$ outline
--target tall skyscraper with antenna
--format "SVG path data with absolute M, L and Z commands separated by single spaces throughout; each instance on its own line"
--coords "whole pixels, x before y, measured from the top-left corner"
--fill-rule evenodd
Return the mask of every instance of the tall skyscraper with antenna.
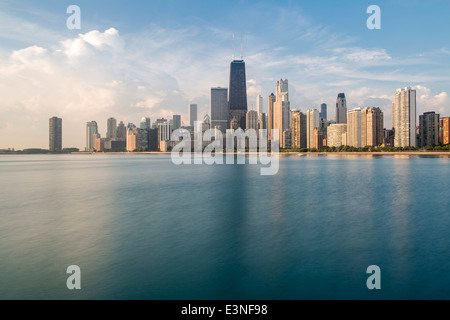
M 242 56 L 242 39 L 241 42 L 241 60 L 234 60 L 234 51 L 233 54 L 233 60 L 230 65 L 229 97 L 229 124 L 234 119 L 236 119 L 240 128 L 246 130 L 246 114 L 248 109 L 247 104 L 246 74 L 245 69 L 245 63 Z M 234 43 L 233 46 L 234 49 Z

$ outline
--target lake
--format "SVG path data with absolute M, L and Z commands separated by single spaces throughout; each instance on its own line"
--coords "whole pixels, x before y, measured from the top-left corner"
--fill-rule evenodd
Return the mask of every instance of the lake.
M 260 165 L 173 165 L 169 155 L 100 155 L 0 155 L 0 299 L 450 299 L 450 158 L 435 156 L 385 156 L 343 155 L 281 156 L 278 175 L 260 176 Z M 66 268 L 74 264 L 81 268 L 81 290 L 68 291 Z M 381 290 L 368 290 L 366 267 L 377 264 L 381 270 Z

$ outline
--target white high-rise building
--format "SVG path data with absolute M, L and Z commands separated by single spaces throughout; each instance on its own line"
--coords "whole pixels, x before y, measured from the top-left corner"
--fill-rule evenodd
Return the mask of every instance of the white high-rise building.
M 189 104 L 189 120 L 190 126 L 194 126 L 196 120 L 197 121 L 198 119 L 198 108 L 197 104 Z
M 156 123 L 158 131 L 158 142 L 165 141 L 167 141 L 171 139 L 172 131 L 172 125 L 168 120 L 163 118 L 164 119 L 157 119 Z
M 411 89 L 411 86 L 404 89 L 398 89 L 395 95 L 395 99 L 393 105 L 393 129 L 395 132 L 395 138 L 394 143 L 395 147 L 407 147 L 409 146 L 416 147 L 416 90 Z
M 318 129 L 320 126 L 320 112 L 316 109 L 309 109 L 307 112 L 307 148 L 314 148 L 314 129 Z
M 263 109 L 264 109 L 263 106 L 263 97 L 260 95 L 258 95 L 256 101 L 256 106 L 258 114 L 258 115 L 264 112 Z
M 358 148 L 362 147 L 361 136 L 361 108 L 357 108 L 347 112 L 347 144 L 356 148 Z
M 95 148 L 95 142 L 96 136 L 98 133 L 98 126 L 96 121 L 90 121 L 92 122 L 87 122 L 86 129 L 86 151 L 93 151 Z

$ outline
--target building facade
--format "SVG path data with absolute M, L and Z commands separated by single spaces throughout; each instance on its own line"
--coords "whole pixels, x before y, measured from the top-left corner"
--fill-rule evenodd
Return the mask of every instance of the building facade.
M 150 129 L 151 127 L 151 119 L 147 117 L 143 117 L 140 122 L 140 127 L 138 128 L 143 129 Z
M 238 120 L 238 126 L 244 130 L 246 129 L 246 114 L 248 109 L 247 106 L 247 99 L 246 76 L 245 64 L 244 60 L 233 60 L 230 65 L 229 97 L 229 120 L 234 119 Z
M 263 97 L 260 95 L 258 95 L 256 101 L 256 107 L 258 114 L 258 115 L 264 112 L 263 101 Z
M 411 89 L 411 86 L 404 89 L 398 89 L 395 95 L 392 114 L 393 116 L 393 129 L 395 133 L 394 143 L 396 147 L 407 147 L 409 146 L 416 147 L 416 90 Z
M 320 113 L 320 118 L 326 120 L 327 120 L 327 104 L 323 103 L 321 104 Z
M 361 108 L 357 108 L 347 112 L 347 145 L 357 148 L 361 148 L 362 147 L 361 138 L 361 126 L 362 128 L 361 119 Z
M 267 124 L 268 136 L 268 140 L 271 141 L 272 139 L 273 120 L 273 112 L 274 104 L 276 101 L 276 96 L 272 93 L 268 98 L 268 119 Z
M 419 116 L 419 147 L 431 146 L 439 144 L 439 129 L 440 115 L 433 112 L 425 112 L 424 114 Z
M 364 147 L 368 146 L 371 147 L 381 146 L 384 141 L 384 120 L 383 113 L 380 108 L 364 108 L 361 112 L 361 146 Z
M 273 130 L 279 130 L 280 137 L 284 131 L 290 129 L 290 116 L 291 118 L 290 109 L 289 95 L 288 84 L 288 80 L 281 79 L 277 82 L 276 89 L 276 100 L 273 106 Z
M 293 111 L 291 117 L 292 144 L 292 148 L 296 149 L 300 149 L 307 148 L 307 116 L 303 113 L 299 111 Z
M 197 122 L 198 120 L 198 105 L 196 104 L 189 104 L 189 108 L 188 106 L 189 112 L 189 122 L 190 126 L 194 126 L 196 120 Z
M 328 126 L 327 133 L 327 146 L 331 147 L 335 147 L 338 148 L 345 145 L 346 143 L 346 138 L 344 142 L 343 138 L 347 133 L 347 124 L 330 124 L 330 126 Z
M 346 98 L 344 93 L 339 93 L 337 98 L 336 105 L 336 123 L 339 124 L 346 124 L 347 122 L 347 109 Z
M 257 133 L 258 131 L 258 126 L 259 128 L 258 121 L 258 112 L 254 110 L 251 110 L 247 112 L 246 118 L 247 130 L 250 129 L 254 129 Z
M 228 117 L 229 113 L 228 108 L 228 88 L 222 88 L 218 87 L 216 88 L 211 88 L 211 99 L 210 103 L 211 109 L 210 111 L 211 115 L 211 128 L 219 127 L 223 134 L 225 133 L 228 126 Z
M 116 136 L 118 141 L 126 141 L 127 131 L 127 129 L 123 122 L 121 121 L 117 127 L 117 132 Z
M 95 136 L 98 132 L 98 126 L 96 121 L 90 121 L 92 122 L 88 122 L 86 126 L 86 151 L 94 151 L 95 149 L 95 142 L 96 136 Z
M 114 118 L 112 117 L 107 120 L 107 129 L 106 138 L 112 139 L 116 139 L 117 137 L 117 120 Z
M 314 144 L 313 148 L 318 149 L 322 147 L 327 145 L 327 131 L 323 130 L 319 128 L 314 128 Z
M 258 117 L 259 129 L 267 129 L 267 117 L 266 113 L 260 113 Z
M 57 117 L 53 117 L 49 119 L 49 150 L 52 151 L 61 151 L 62 149 L 62 119 Z
M 314 129 L 318 129 L 320 126 L 320 112 L 316 109 L 309 109 L 307 112 L 307 148 L 314 148 Z
M 173 130 L 176 130 L 181 128 L 181 115 L 173 115 Z M 149 129 L 151 129 L 150 127 Z
M 444 117 L 446 118 L 442 118 L 440 122 L 443 124 L 441 124 L 442 130 L 441 128 L 442 134 L 442 144 L 446 145 L 450 144 L 450 117 Z

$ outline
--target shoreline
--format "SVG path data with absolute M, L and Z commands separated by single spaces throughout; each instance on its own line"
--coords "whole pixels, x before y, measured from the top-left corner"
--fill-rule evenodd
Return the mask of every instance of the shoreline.
M 424 156 L 450 156 L 450 151 L 416 151 L 376 152 L 372 152 L 366 151 L 368 152 L 279 152 L 278 155 L 283 156 L 306 156 L 333 155 L 356 156 L 360 155 L 363 156 L 389 156 L 398 155 L 413 156 L 417 155 Z M 97 155 L 170 155 L 172 152 L 73 152 L 71 153 L 64 153 L 58 154 L 44 153 L 40 154 L 38 153 L 34 154 L 28 153 L 0 153 L 0 156 L 7 155 L 23 155 L 27 156 L 32 155 Z M 245 152 L 244 154 L 248 155 L 253 154 L 259 154 L 259 152 Z M 267 155 L 271 156 L 271 153 L 267 151 Z M 189 152 L 187 153 L 195 154 L 195 152 Z M 243 154 L 239 153 L 235 152 L 235 154 Z
M 279 152 L 278 155 L 294 155 L 298 156 L 319 155 L 374 155 L 434 155 L 445 155 L 450 156 L 450 151 L 435 151 L 424 152 L 418 151 L 407 151 L 401 152 L 402 151 L 398 152 Z M 81 152 L 70 154 L 78 154 L 105 155 L 161 155 L 170 155 L 172 152 L 111 152 L 97 153 Z M 259 152 L 245 152 L 246 155 L 253 154 L 259 154 Z M 188 152 L 192 154 L 195 154 L 195 152 Z M 269 155 L 272 153 L 268 152 L 267 154 Z M 239 154 L 236 151 L 235 154 Z

